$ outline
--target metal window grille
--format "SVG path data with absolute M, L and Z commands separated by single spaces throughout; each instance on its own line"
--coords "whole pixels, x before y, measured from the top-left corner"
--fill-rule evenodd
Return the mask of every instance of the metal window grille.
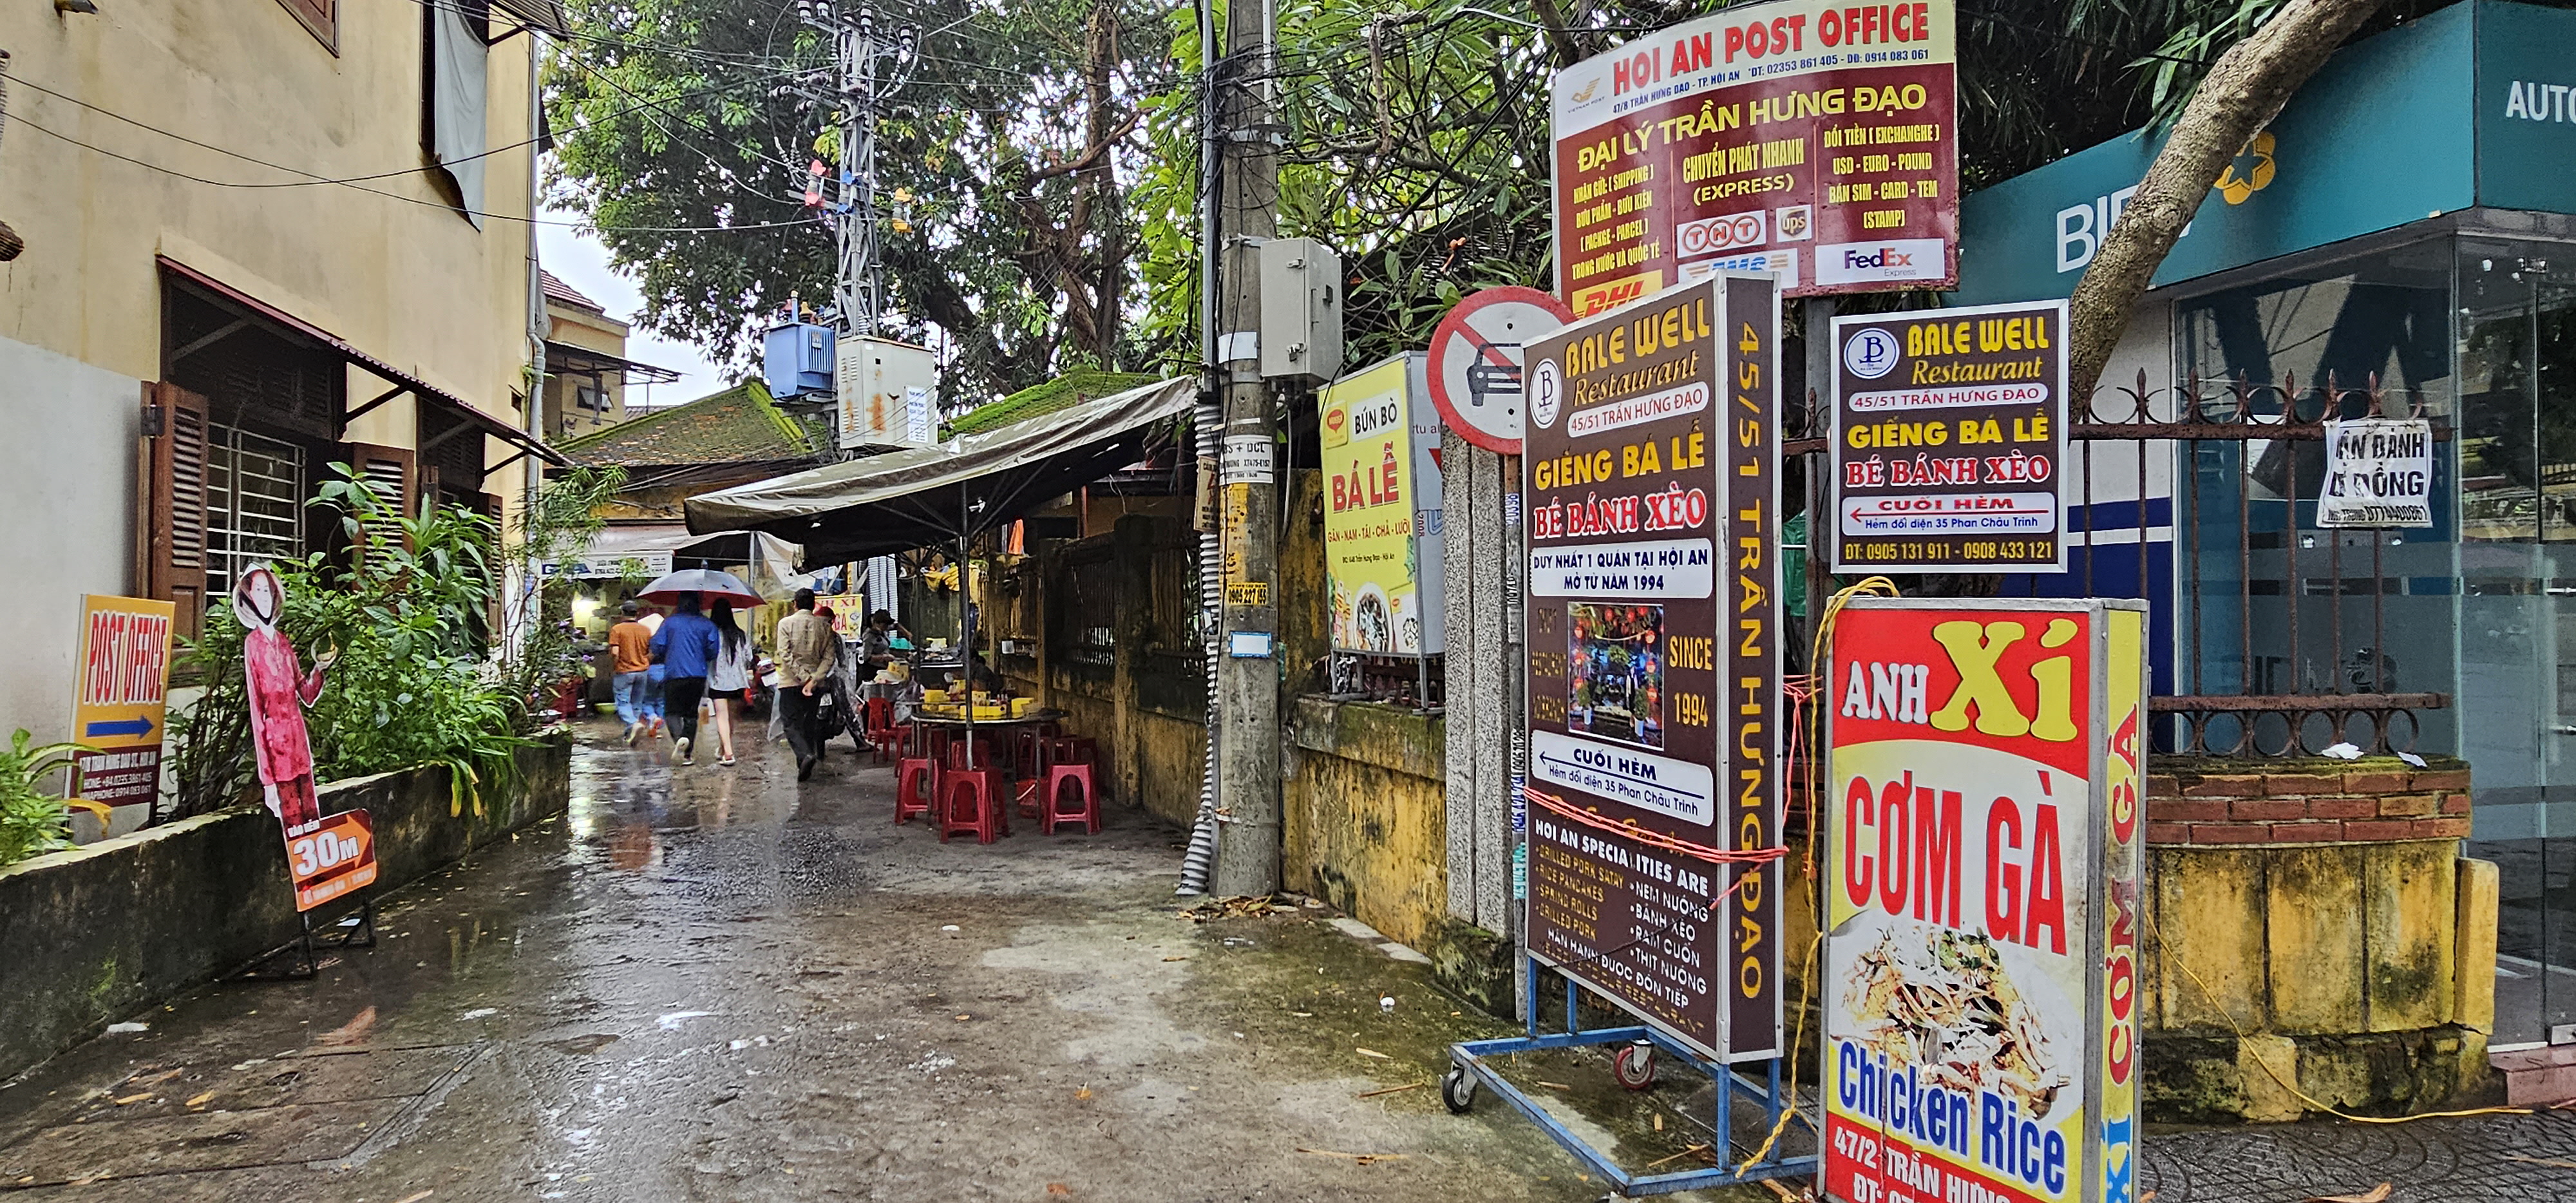
M 236 427 L 217 424 L 209 426 L 205 499 L 207 516 L 207 567 L 210 593 L 225 594 L 246 566 L 259 560 L 301 557 L 305 549 L 303 510 L 308 487 L 305 448 Z
M 2370 416 L 2430 418 L 2437 442 L 2452 442 L 2452 425 L 2419 390 L 2385 388 L 2375 376 L 2356 388 L 2329 375 L 2321 386 L 2286 378 L 2278 385 L 2190 377 L 2172 389 L 2106 386 L 2071 409 L 2067 458 L 2080 468 L 2081 487 L 2069 491 L 2068 575 L 2077 596 L 2146 598 L 2173 643 L 2150 700 L 2160 751 L 2243 757 L 2296 757 L 2348 740 L 2368 752 L 2408 750 L 2417 742 L 2420 714 L 2453 704 L 2445 692 L 2399 691 L 2390 652 L 2389 600 L 2398 594 L 2385 565 L 2387 540 L 2373 533 L 2299 529 L 2295 501 L 2315 494 L 2317 467 L 2302 452 L 2319 454 L 2328 419 Z M 1809 481 L 1831 480 L 1823 409 L 1811 392 L 1807 428 L 1784 441 L 1784 458 L 1803 457 Z M 2169 497 L 2140 496 L 2152 465 L 2175 464 L 2181 477 Z M 1832 587 L 1820 561 L 1809 561 L 1808 596 L 1825 597 Z M 2157 566 L 2146 550 L 2158 543 L 2174 562 Z M 2097 490 L 2097 482 L 2116 474 L 2129 481 Z

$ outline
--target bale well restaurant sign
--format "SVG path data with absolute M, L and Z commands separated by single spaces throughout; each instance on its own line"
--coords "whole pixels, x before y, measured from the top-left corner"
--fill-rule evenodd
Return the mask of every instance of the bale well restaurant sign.
M 1828 918 L 1823 971 L 1826 1196 L 1842 1203 L 2118 1203 L 2135 1199 L 2139 1057 L 2137 1014 L 2142 875 L 2144 666 L 2144 603 L 1857 599 L 1840 615 L 1819 699 L 1830 715 L 1825 872 Z
M 1729 10 L 1648 35 L 1558 73 L 1552 91 L 1558 292 L 1580 318 L 1718 271 L 1776 272 L 1789 297 L 1952 285 L 1956 283 L 1957 194 L 1954 9 L 1950 2 L 1844 5 L 1815 0 L 1779 0 Z
M 1675 288 L 1529 344 L 1525 466 L 1529 505 L 1529 954 L 1712 1057 L 1737 1062 L 1778 1056 L 1781 1045 L 1780 870 L 1776 860 L 1750 866 L 1711 858 L 1779 845 L 1779 714 L 1777 284 L 1767 276 L 1721 276 Z

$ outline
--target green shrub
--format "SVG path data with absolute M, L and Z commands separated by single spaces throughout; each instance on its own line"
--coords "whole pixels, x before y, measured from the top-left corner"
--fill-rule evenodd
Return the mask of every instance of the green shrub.
M 80 745 L 60 743 L 31 747 L 30 732 L 20 728 L 5 751 L 0 751 L 0 867 L 69 846 L 67 811 L 63 799 L 44 794 L 39 788 L 44 779 L 67 768 Z

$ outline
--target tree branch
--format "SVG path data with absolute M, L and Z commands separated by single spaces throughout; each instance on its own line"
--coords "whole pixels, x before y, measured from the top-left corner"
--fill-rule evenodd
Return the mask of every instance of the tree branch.
M 2132 200 L 2107 233 L 2070 300 L 2068 346 L 2071 398 L 2088 399 L 2151 279 L 2226 167 L 2348 36 L 2380 6 L 2381 0 L 2292 0 L 2259 29 L 2220 56 L 2182 112 Z

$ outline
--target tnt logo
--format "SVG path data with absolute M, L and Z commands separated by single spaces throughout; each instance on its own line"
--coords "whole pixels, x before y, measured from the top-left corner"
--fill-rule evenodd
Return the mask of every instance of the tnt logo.
M 1843 251 L 1843 267 L 1854 270 L 1904 267 L 1912 265 L 1912 254 L 1893 247 L 1881 247 L 1870 251 L 1853 249 Z

